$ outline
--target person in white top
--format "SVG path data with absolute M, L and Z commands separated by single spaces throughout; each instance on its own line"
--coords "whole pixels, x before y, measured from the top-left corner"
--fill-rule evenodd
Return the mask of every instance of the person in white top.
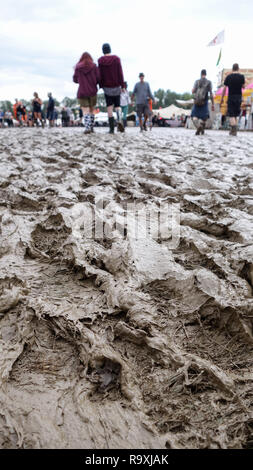
M 127 82 L 124 82 L 124 89 L 122 89 L 120 97 L 120 104 L 122 111 L 124 128 L 125 127 L 127 126 L 127 121 L 128 107 L 131 102 L 130 96 L 128 91 L 127 88 Z

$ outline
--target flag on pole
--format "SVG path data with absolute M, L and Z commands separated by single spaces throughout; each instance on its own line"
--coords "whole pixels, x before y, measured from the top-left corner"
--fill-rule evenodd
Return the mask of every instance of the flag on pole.
M 210 46 L 215 46 L 219 44 L 222 44 L 224 41 L 225 34 L 225 30 L 221 31 L 207 46 L 209 47 Z
M 218 59 L 216 65 L 217 67 L 219 65 L 222 53 L 222 47 L 220 50 Z

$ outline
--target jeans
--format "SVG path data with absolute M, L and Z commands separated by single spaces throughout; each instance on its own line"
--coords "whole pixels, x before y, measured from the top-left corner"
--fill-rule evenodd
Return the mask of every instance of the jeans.
M 121 106 L 122 111 L 123 115 L 123 120 L 126 120 L 127 119 L 128 109 L 128 105 L 124 105 L 126 106 Z

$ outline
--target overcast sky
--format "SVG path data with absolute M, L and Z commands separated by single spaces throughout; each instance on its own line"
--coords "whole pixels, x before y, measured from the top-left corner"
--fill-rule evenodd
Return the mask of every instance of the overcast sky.
M 194 82 L 202 68 L 206 68 L 210 79 L 217 81 L 218 70 L 216 63 L 219 53 L 219 47 L 205 47 L 219 32 L 225 29 L 225 40 L 221 65 L 230 68 L 233 62 L 239 62 L 240 67 L 253 67 L 252 51 L 251 53 L 253 5 L 252 0 L 167 0 L 88 0 L 0 0 L 0 52 L 1 56 L 0 75 L 0 100 L 19 98 L 30 99 L 35 90 L 44 100 L 49 90 L 60 100 L 65 96 L 76 97 L 77 86 L 72 81 L 73 67 L 83 52 L 88 50 L 96 62 L 102 53 L 101 47 L 104 42 L 110 42 L 113 52 L 121 58 L 125 78 L 131 90 L 138 79 L 139 72 L 143 72 L 153 91 L 159 88 L 170 89 L 178 92 L 191 91 Z

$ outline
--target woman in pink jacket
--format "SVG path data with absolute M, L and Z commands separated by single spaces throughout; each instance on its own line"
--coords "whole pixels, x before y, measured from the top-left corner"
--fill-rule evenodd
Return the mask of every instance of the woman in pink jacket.
M 85 129 L 84 133 L 87 134 L 93 132 L 95 115 L 94 117 L 94 109 L 96 105 L 97 101 L 97 86 L 100 80 L 99 69 L 93 61 L 92 57 L 88 52 L 84 52 L 81 57 L 78 63 L 76 64 L 73 79 L 74 82 L 79 84 L 77 95 L 78 100 L 83 112 Z

